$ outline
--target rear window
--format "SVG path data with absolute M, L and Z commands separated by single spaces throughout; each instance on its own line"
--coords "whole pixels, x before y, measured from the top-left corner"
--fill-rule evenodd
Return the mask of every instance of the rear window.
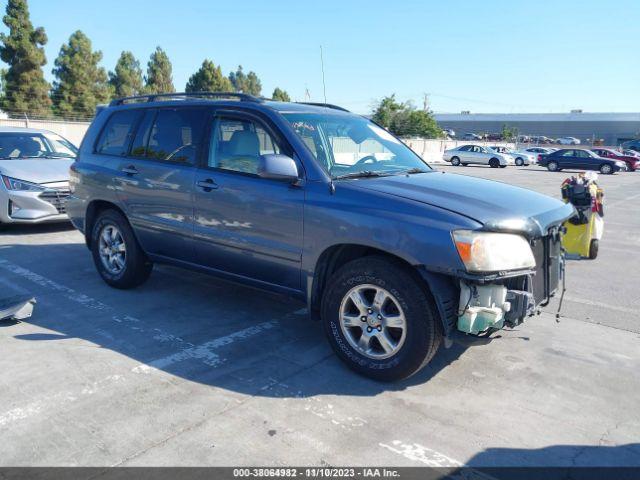
M 112 115 L 107 122 L 98 141 L 96 148 L 96 152 L 102 154 L 123 156 L 127 154 L 128 149 L 132 133 L 137 119 L 140 114 L 139 110 L 123 110 Z
M 176 109 L 159 109 L 154 118 L 149 112 L 145 117 L 137 133 L 131 155 L 173 162 L 194 164 L 196 160 L 196 154 L 199 148 L 204 126 L 204 110 L 196 108 L 180 108 Z

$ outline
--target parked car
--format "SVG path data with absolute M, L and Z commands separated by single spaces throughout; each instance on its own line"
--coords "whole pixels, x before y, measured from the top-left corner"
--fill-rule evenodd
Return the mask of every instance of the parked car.
M 554 139 L 544 136 L 532 136 L 531 138 L 530 136 L 531 142 L 531 143 L 544 144 L 550 144 L 555 143 Z
M 622 143 L 621 147 L 624 149 L 632 150 L 640 152 L 640 139 L 635 139 L 637 140 L 630 140 Z
M 557 138 L 555 143 L 562 145 L 580 145 L 581 141 L 577 138 L 573 137 L 559 137 L 561 138 Z
M 509 155 L 513 158 L 516 166 L 519 166 L 535 164 L 537 163 L 537 154 L 531 152 L 515 150 L 511 148 L 503 146 L 492 146 L 490 148 L 498 153 Z
M 613 160 L 597 156 L 594 152 L 584 149 L 563 149 L 544 155 L 538 160 L 538 164 L 553 172 L 565 169 L 592 170 L 599 171 L 603 174 L 612 174 L 622 170 L 626 170 L 626 163 L 618 160 Z
M 489 133 L 484 136 L 485 140 L 490 141 L 502 141 L 503 139 L 503 137 L 501 133 Z
M 626 155 L 619 151 L 613 149 L 607 148 L 593 148 L 590 150 L 600 157 L 616 160 L 620 160 L 626 163 L 628 170 L 632 171 L 636 171 L 640 166 L 640 158 L 636 156 L 630 155 Z
M 551 153 L 555 151 L 557 151 L 557 149 L 549 147 L 529 147 L 531 148 L 527 148 L 523 151 L 530 153 L 535 154 L 537 163 L 539 163 L 540 160 L 542 155 L 550 154 Z
M 393 135 L 366 119 L 334 106 L 273 102 L 242 94 L 152 95 L 116 100 L 97 114 L 87 132 L 71 172 L 72 193 L 67 204 L 72 223 L 83 233 L 99 274 L 107 284 L 117 288 L 133 288 L 150 276 L 154 263 L 167 263 L 211 273 L 234 281 L 300 298 L 306 303 L 311 317 L 320 319 L 335 353 L 354 370 L 381 381 L 408 377 L 430 361 L 444 339 L 450 339 L 458 329 L 471 334 L 520 323 L 557 290 L 563 263 L 560 240 L 560 225 L 573 214 L 573 207 L 556 199 L 507 184 L 435 171 Z M 251 304 L 252 290 L 246 290 L 247 305 Z
M 1 127 L 0 133 L 0 224 L 54 222 L 68 220 L 64 202 L 69 193 L 69 169 L 77 152 L 76 147 L 64 138 L 50 131 L 15 127 Z
M 510 155 L 498 153 L 487 147 L 476 145 L 464 145 L 451 149 L 445 150 L 443 157 L 445 161 L 449 162 L 454 166 L 476 164 L 488 165 L 493 168 L 504 168 L 509 164 L 514 165 L 514 160 Z
M 629 156 L 640 158 L 640 152 L 638 151 L 627 149 L 623 149 L 622 152 L 624 155 Z
M 462 140 L 469 141 L 469 140 L 474 141 L 479 141 L 483 140 L 483 137 L 477 134 L 471 133 L 465 133 L 462 138 Z
M 443 132 L 444 135 L 451 138 L 454 138 L 456 135 L 455 131 L 452 129 L 444 129 Z

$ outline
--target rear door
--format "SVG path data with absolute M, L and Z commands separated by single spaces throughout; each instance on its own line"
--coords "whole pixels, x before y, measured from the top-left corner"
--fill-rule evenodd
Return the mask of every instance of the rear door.
M 120 162 L 118 194 L 126 210 L 127 215 L 145 251 L 150 254 L 190 262 L 195 258 L 193 243 L 193 189 L 197 156 L 200 151 L 206 110 L 202 108 L 180 107 L 176 108 L 144 109 L 129 152 Z
M 278 153 L 294 156 L 291 147 L 265 118 L 238 110 L 214 113 L 208 119 L 208 152 L 195 176 L 195 243 L 198 263 L 213 269 L 273 286 L 297 291 L 301 290 L 301 263 L 303 240 L 303 211 L 305 194 L 304 187 L 281 181 L 262 178 L 256 174 L 260 155 Z
M 577 168 L 591 170 L 597 170 L 602 161 L 596 157 L 592 157 L 587 151 L 583 150 L 575 150 L 576 166 Z

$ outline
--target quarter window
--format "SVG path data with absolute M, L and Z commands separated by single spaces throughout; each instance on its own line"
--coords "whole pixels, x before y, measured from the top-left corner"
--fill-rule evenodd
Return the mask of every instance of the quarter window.
M 133 128 L 139 115 L 139 110 L 125 110 L 112 114 L 105 127 L 97 144 L 96 152 L 101 154 L 116 155 L 121 156 L 126 154 L 128 149 Z
M 217 118 L 214 123 L 211 138 L 208 166 L 214 168 L 257 175 L 260 155 L 280 153 L 280 148 L 271 135 L 259 124 L 250 120 L 243 120 L 227 118 Z

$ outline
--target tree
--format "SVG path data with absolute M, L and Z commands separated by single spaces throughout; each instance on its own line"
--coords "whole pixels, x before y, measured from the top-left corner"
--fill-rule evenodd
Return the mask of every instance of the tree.
M 425 138 L 438 138 L 442 136 L 442 131 L 429 110 L 417 110 L 410 102 L 398 103 L 395 99 L 395 94 L 382 99 L 377 105 L 372 115 L 372 119 L 377 123 L 398 136 L 415 136 Z
M 251 71 L 247 74 L 244 73 L 241 65 L 239 65 L 237 71 L 229 73 L 229 79 L 235 91 L 244 93 L 256 96 L 260 96 L 262 87 L 261 82 L 255 72 Z
M 276 87 L 273 92 L 272 97 L 272 99 L 276 101 L 289 102 L 291 101 L 289 94 L 284 90 L 279 89 L 281 88 Z
M 147 73 L 145 79 L 145 91 L 148 93 L 171 93 L 175 92 L 175 88 L 173 84 L 172 73 L 172 65 L 166 53 L 158 46 L 155 51 L 151 54 L 150 59 L 147 65 Z
M 126 97 L 140 94 L 143 89 L 142 71 L 139 62 L 130 51 L 123 51 L 118 60 L 115 67 L 115 71 L 109 73 L 109 82 L 112 87 L 116 97 Z
M 111 98 L 112 91 L 108 82 L 106 71 L 98 65 L 102 58 L 102 53 L 98 51 L 92 51 L 91 41 L 83 32 L 78 30 L 71 35 L 68 43 L 63 45 L 55 62 L 53 72 L 56 78 L 52 94 L 55 113 L 64 116 L 93 116 L 98 104 L 107 102 Z
M 504 141 L 508 141 L 509 142 L 515 140 L 517 135 L 517 128 L 515 127 L 510 127 L 505 124 L 503 124 L 501 132 L 501 136 Z
M 223 75 L 220 66 L 216 67 L 214 63 L 211 60 L 205 59 L 200 69 L 190 77 L 187 83 L 185 91 L 188 92 L 228 92 L 233 91 L 233 87 L 229 79 Z
M 51 101 L 49 97 L 49 84 L 44 78 L 42 68 L 46 63 L 46 58 L 43 46 L 47 43 L 47 37 L 42 27 L 34 29 L 30 19 L 27 0 L 9 0 L 3 21 L 9 30 L 8 35 L 4 33 L 0 34 L 0 58 L 9 66 L 3 79 L 4 94 L 2 100 L 2 108 L 11 113 L 25 113 L 35 115 L 46 115 L 50 113 Z

